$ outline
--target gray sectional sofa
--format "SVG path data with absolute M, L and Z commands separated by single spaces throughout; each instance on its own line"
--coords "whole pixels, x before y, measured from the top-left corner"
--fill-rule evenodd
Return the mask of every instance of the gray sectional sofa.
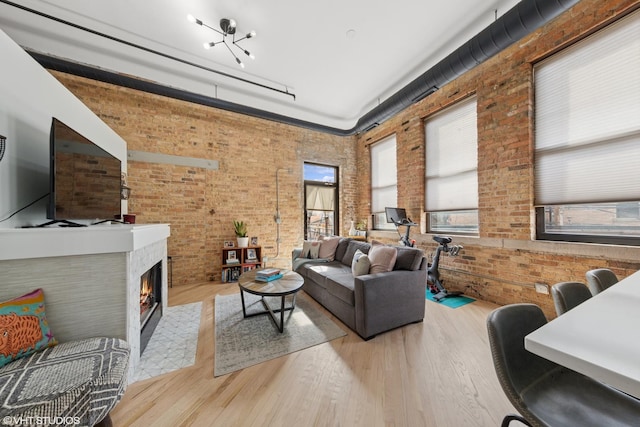
M 358 276 L 354 277 L 352 273 L 352 261 L 357 248 L 367 254 L 372 246 L 368 243 L 347 238 L 343 238 L 339 241 L 333 261 L 318 259 L 313 260 L 300 258 L 302 249 L 294 249 L 292 256 L 293 269 L 304 278 L 303 290 L 317 301 L 365 340 L 371 339 L 378 334 L 410 323 L 421 322 L 424 317 L 427 274 L 427 261 L 422 250 L 408 247 L 397 247 L 397 256 L 393 271 Z

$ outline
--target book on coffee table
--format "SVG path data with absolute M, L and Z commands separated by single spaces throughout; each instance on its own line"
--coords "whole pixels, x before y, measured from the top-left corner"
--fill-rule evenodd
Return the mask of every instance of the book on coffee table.
M 265 268 L 267 269 L 263 269 L 256 272 L 256 276 L 268 277 L 280 274 L 280 269 L 276 268 Z
M 279 273 L 280 274 L 277 274 L 269 276 L 262 276 L 256 275 L 256 276 L 255 280 L 258 281 L 264 282 L 268 282 L 279 279 L 283 277 L 283 274 Z

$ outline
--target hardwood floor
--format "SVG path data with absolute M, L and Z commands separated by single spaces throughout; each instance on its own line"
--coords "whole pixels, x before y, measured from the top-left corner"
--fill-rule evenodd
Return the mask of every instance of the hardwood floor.
M 213 378 L 214 336 L 214 295 L 237 293 L 236 284 L 214 284 L 208 283 L 170 288 L 169 305 L 203 301 L 196 365 L 130 385 L 122 400 L 110 414 L 114 426 L 445 426 L 498 426 L 506 413 L 515 412 L 499 385 L 492 364 L 485 324 L 486 317 L 495 305 L 478 301 L 455 310 L 426 300 L 426 315 L 423 323 L 409 325 L 364 341 L 334 318 L 349 334 L 344 337 L 218 378 Z

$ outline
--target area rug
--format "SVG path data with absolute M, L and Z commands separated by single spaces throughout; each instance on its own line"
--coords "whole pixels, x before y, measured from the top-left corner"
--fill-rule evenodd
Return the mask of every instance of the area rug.
M 301 293 L 297 295 L 295 310 L 285 312 L 285 323 L 284 332 L 280 333 L 269 315 L 260 315 L 243 319 L 241 296 L 237 293 L 232 295 L 215 295 L 215 344 L 214 377 L 220 376 L 288 354 L 326 342 L 347 335 L 342 329 L 312 304 L 307 295 Z M 265 310 L 258 296 L 244 293 L 248 314 Z M 279 307 L 280 297 L 268 299 L 270 305 Z M 286 299 L 289 307 L 290 300 Z
M 471 303 L 475 301 L 475 299 L 461 295 L 457 296 L 453 296 L 442 299 L 438 301 L 433 300 L 434 294 L 433 295 L 427 287 L 426 294 L 426 299 L 431 301 L 454 309 L 465 305 Z
M 155 329 L 149 342 L 141 357 L 140 364 L 135 373 L 135 381 L 140 381 L 180 369 L 194 364 L 195 360 L 200 322 L 202 301 L 190 304 L 168 307 Z

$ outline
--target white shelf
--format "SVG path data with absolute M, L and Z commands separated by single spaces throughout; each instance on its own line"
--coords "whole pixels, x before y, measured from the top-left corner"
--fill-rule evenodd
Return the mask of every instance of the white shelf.
M 170 234 L 169 224 L 150 224 L 146 225 L 118 224 L 109 225 L 108 224 L 85 227 L 64 227 L 5 229 L 0 229 L 0 260 L 8 260 L 53 257 L 122 252 L 130 252 L 168 238 Z

